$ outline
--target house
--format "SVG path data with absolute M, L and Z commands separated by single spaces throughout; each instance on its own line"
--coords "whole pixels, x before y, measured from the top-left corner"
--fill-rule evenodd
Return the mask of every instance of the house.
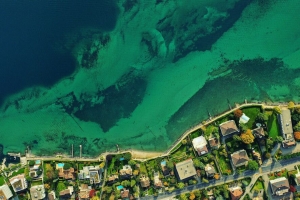
M 74 187 L 72 186 L 68 186 L 68 188 L 64 190 L 62 190 L 59 194 L 59 199 L 70 199 L 74 191 Z
M 122 199 L 129 199 L 130 195 L 130 193 L 128 189 L 123 189 L 122 191 L 121 189 L 121 194 L 120 194 Z
M 193 139 L 192 142 L 194 148 L 197 152 L 199 156 L 208 153 L 208 150 L 206 144 L 207 146 L 207 142 L 206 140 L 203 136 L 199 136 L 199 137 Z
M 247 165 L 249 160 L 249 158 L 246 151 L 244 150 L 241 150 L 237 151 L 232 154 L 231 153 L 231 158 L 233 166 L 235 167 L 244 166 L 242 165 Z
M 62 178 L 67 180 L 70 179 L 75 180 L 75 169 L 72 167 L 68 168 L 70 169 L 65 169 L 63 168 L 64 164 L 65 163 L 58 163 L 56 166 L 57 171 L 58 169 L 58 174 L 59 178 Z
M 52 191 L 48 193 L 48 200 L 55 200 L 56 199 L 56 195 L 54 191 L 52 189 Z
M 15 192 L 19 192 L 24 190 L 27 189 L 28 185 L 24 174 L 20 174 L 18 175 L 13 177 L 9 179 L 9 181 Z
M 250 118 L 249 117 L 244 114 L 246 113 L 243 113 L 239 120 L 240 125 L 242 122 L 242 124 L 246 124 L 249 120 Z
M 159 172 L 154 172 L 154 186 L 157 188 L 159 188 L 163 186 L 162 182 L 159 177 Z
M 193 163 L 192 159 L 188 159 L 186 160 L 176 164 L 175 166 L 177 173 L 178 178 L 182 181 L 190 178 L 196 175 L 196 170 L 193 164 Z
M 96 184 L 100 183 L 101 179 L 102 172 L 102 168 L 101 168 L 98 166 L 84 166 L 82 170 L 78 173 L 78 178 L 81 180 L 86 180 L 86 179 L 90 180 L 90 182 L 91 184 L 95 183 Z
M 39 170 L 43 170 L 42 169 L 41 167 L 40 169 L 41 164 L 41 160 L 35 160 L 35 162 L 33 166 L 31 168 L 30 166 L 29 176 L 33 178 L 37 178 L 41 173 L 42 171 Z M 39 174 L 38 171 L 39 171 L 41 172 Z
M 211 178 L 212 177 L 214 176 L 216 172 L 214 167 L 212 165 L 208 164 L 206 164 L 205 169 L 205 170 L 207 177 Z
M 289 109 L 285 109 L 283 110 L 282 111 L 280 115 L 279 113 L 279 118 L 280 122 L 282 135 L 284 139 L 293 139 L 293 131 L 291 117 L 291 113 Z
M 298 187 L 299 185 L 300 187 L 300 174 L 298 172 L 295 176 L 295 179 L 294 179 Z
M 145 188 L 150 186 L 150 182 L 149 177 L 144 176 L 146 175 L 141 175 L 140 180 L 141 187 Z
M 124 168 L 119 171 L 120 172 L 119 175 L 122 179 L 129 179 L 132 175 L 132 169 L 130 165 L 125 165 L 122 167 Z
M 252 154 L 254 158 L 258 163 L 260 165 L 262 165 L 262 161 L 260 153 L 253 150 L 252 153 Z
M 163 174 L 165 177 L 170 176 L 170 171 L 166 165 L 166 161 L 164 160 L 165 161 L 161 161 L 161 166 L 163 173 Z
M 265 133 L 263 128 L 262 127 L 258 127 L 252 130 L 252 132 L 253 136 L 258 139 L 264 139 L 265 137 Z
M 209 144 L 212 150 L 213 149 L 218 149 L 220 147 L 220 143 L 218 138 L 214 137 L 209 139 Z
M 289 187 L 290 189 L 289 183 L 286 177 L 282 177 L 272 180 L 270 180 L 271 189 L 274 196 L 275 195 L 280 196 L 284 194 L 289 192 Z
M 219 126 L 222 136 L 227 136 L 234 133 L 238 133 L 239 131 L 239 129 L 238 129 L 234 120 L 230 120 L 228 121 L 227 121 L 223 123 L 222 122 Z
M 234 186 L 236 187 L 229 188 L 230 193 L 231 197 L 231 200 L 236 200 L 241 199 L 239 198 L 243 195 L 243 191 L 241 187 L 239 186 Z
M 31 200 L 40 200 L 45 198 L 46 197 L 44 185 L 35 185 L 37 186 L 33 186 L 30 188 L 30 192 Z
M 292 147 L 296 145 L 296 143 L 294 139 L 290 139 L 286 140 L 284 140 L 282 141 L 282 145 L 285 149 L 286 148 Z
M 110 184 L 110 185 L 114 183 L 115 181 L 116 183 L 116 179 L 117 181 L 119 177 L 117 176 L 119 175 L 110 175 L 108 178 L 108 184 Z
M 12 196 L 13 198 L 13 195 L 10 189 L 9 190 L 9 186 L 5 184 L 5 185 L 0 186 L 0 199 L 3 200 L 7 200 L 11 198 Z
M 90 191 L 92 190 L 91 187 L 90 187 L 86 184 L 81 184 L 81 186 L 79 188 L 80 190 L 78 194 L 79 200 L 89 200 L 90 198 Z

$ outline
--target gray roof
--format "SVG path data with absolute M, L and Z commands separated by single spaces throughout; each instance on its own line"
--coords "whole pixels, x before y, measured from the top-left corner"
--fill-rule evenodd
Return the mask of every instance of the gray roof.
M 223 123 L 219 125 L 220 129 L 222 135 L 224 136 L 234 133 L 239 132 L 239 129 L 238 129 L 234 120 L 230 120 L 228 121 Z
M 285 134 L 293 134 L 293 131 L 291 119 L 291 114 L 289 109 L 282 110 L 282 113 L 280 114 L 281 128 L 282 133 L 284 138 L 286 139 Z
M 284 177 L 281 177 L 270 181 L 271 185 L 272 192 L 275 193 L 279 191 L 289 189 L 289 184 L 288 180 Z
M 176 169 L 178 173 L 180 180 L 182 180 L 193 176 L 196 175 L 196 170 L 193 164 L 193 163 L 192 159 L 187 159 L 189 160 L 186 160 L 182 162 L 176 164 Z
M 250 160 L 249 159 L 249 158 L 246 151 L 244 150 L 240 150 L 236 152 L 235 152 L 232 154 L 231 155 L 233 165 L 236 166 L 243 163 Z

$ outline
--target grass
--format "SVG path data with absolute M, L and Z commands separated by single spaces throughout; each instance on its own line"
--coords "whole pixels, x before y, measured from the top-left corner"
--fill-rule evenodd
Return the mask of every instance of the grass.
M 263 189 L 264 189 L 264 185 L 262 181 L 259 180 L 258 179 L 251 190 L 251 193 L 253 191 L 257 191 Z
M 248 122 L 246 124 L 250 129 L 252 128 L 254 123 L 255 123 L 255 120 L 257 116 L 261 111 L 261 108 L 259 107 L 250 107 L 242 109 L 243 113 L 250 118 Z
M 205 136 L 210 136 L 214 131 L 218 131 L 218 127 L 215 126 L 211 124 L 210 124 L 205 128 L 204 133 Z
M 15 170 L 12 174 L 12 176 L 17 176 L 15 175 L 23 174 L 25 170 L 25 168 L 23 168 L 19 169 L 16 173 Z
M 269 176 L 269 179 L 272 180 L 282 177 L 284 177 L 288 178 L 288 171 L 286 169 L 282 169 L 282 170 L 277 173 L 278 172 L 271 172 Z
M 31 182 L 31 186 L 42 185 L 43 184 L 41 180 L 37 181 L 33 181 Z
M 170 159 L 174 162 L 179 162 L 186 159 L 190 158 L 194 158 L 195 156 L 193 152 L 194 151 L 189 151 L 189 145 L 181 145 L 177 150 L 170 155 Z M 193 148 L 192 146 L 191 148 Z
M 274 140 L 279 134 L 279 127 L 277 117 L 274 113 L 271 115 L 270 115 L 267 123 L 269 134 L 269 136 L 273 138 Z
M 218 161 L 219 166 L 222 172 L 223 173 L 232 174 L 232 170 L 231 166 L 229 162 L 227 162 L 225 157 L 221 155 L 220 156 L 218 151 L 218 155 L 217 153 L 216 158 Z
M 0 176 L 0 186 L 4 185 L 5 183 L 5 178 L 2 176 Z

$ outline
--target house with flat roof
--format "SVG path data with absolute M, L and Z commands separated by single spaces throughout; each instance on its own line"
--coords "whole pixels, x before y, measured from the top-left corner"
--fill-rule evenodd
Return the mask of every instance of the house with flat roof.
M 132 169 L 130 165 L 124 165 L 122 169 L 119 171 L 119 175 L 121 179 L 129 179 L 132 175 Z
M 0 199 L 3 200 L 7 200 L 11 198 L 12 196 L 13 198 L 13 195 L 10 189 L 9 190 L 9 186 L 5 184 L 5 185 L 0 186 Z
M 231 158 L 233 166 L 235 167 L 244 166 L 242 165 L 247 165 L 249 160 L 249 158 L 246 151 L 242 149 L 242 150 L 237 151 L 231 154 Z
M 279 196 L 284 195 L 284 194 L 289 192 L 289 183 L 286 177 L 282 177 L 272 180 L 270 180 L 271 189 L 273 194 L 274 195 L 275 195 Z
M 46 197 L 44 185 L 36 185 L 38 186 L 33 186 L 30 188 L 30 192 L 31 200 L 41 200 L 45 198 Z
M 144 176 L 146 175 L 141 175 L 140 180 L 141 187 L 145 188 L 150 186 L 150 182 L 149 177 Z
M 179 180 L 185 180 L 194 176 L 197 174 L 192 159 L 187 159 L 189 160 L 186 160 L 176 164 L 175 166 Z
M 91 187 L 90 187 L 86 184 L 81 184 L 81 186 L 79 188 L 80 192 L 78 194 L 79 200 L 89 200 L 90 198 L 90 193 L 92 189 Z
M 231 197 L 231 200 L 239 200 L 242 195 L 243 195 L 243 191 L 241 187 L 240 186 L 237 186 L 229 188 L 230 193 Z
M 214 167 L 212 165 L 208 164 L 206 164 L 205 169 L 205 170 L 207 177 L 211 178 L 212 177 L 214 176 L 216 172 Z
M 130 191 L 127 189 L 123 189 L 121 190 L 121 194 L 120 194 L 122 199 L 129 199 L 130 197 Z
M 52 189 L 52 191 L 48 193 L 48 200 L 55 200 L 56 199 L 56 195 L 54 191 Z
M 163 186 L 162 182 L 159 177 L 159 172 L 154 172 L 154 186 L 157 188 L 159 188 Z
M 265 133 L 263 127 L 258 127 L 252 130 L 252 132 L 253 136 L 258 139 L 261 139 L 265 138 Z
M 19 192 L 24 190 L 27 189 L 28 185 L 24 174 L 20 174 L 18 175 L 13 177 L 9 179 L 10 183 L 13 188 L 13 189 L 15 192 Z
M 243 113 L 239 120 L 239 123 L 245 124 L 246 123 L 251 119 L 249 117 L 244 114 L 246 113 Z
M 86 180 L 86 179 L 90 180 L 91 185 L 93 183 L 97 184 L 100 183 L 101 179 L 102 172 L 102 168 L 101 168 L 98 166 L 84 166 L 82 170 L 78 173 L 78 178 L 81 180 Z
M 207 145 L 207 141 L 206 140 L 203 136 L 199 136 L 199 137 L 193 139 L 192 142 L 194 148 L 197 152 L 199 156 L 208 153 Z
M 283 109 L 279 115 L 279 118 L 281 130 L 282 135 L 284 139 L 282 142 L 282 146 L 285 148 L 288 148 L 296 145 L 296 143 L 294 139 L 293 132 L 291 117 L 291 113 L 289 109 Z
M 234 120 L 231 120 L 227 121 L 223 123 L 222 123 L 219 125 L 220 131 L 222 135 L 223 136 L 227 136 L 231 134 L 238 133 L 239 133 L 239 130 Z

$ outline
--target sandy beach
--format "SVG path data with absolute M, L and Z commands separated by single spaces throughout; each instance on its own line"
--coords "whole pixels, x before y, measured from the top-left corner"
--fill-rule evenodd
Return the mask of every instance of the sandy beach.
M 135 159 L 145 159 L 154 158 L 159 156 L 163 154 L 163 152 L 155 152 L 147 151 L 133 150 L 132 152 L 131 150 L 132 158 Z

